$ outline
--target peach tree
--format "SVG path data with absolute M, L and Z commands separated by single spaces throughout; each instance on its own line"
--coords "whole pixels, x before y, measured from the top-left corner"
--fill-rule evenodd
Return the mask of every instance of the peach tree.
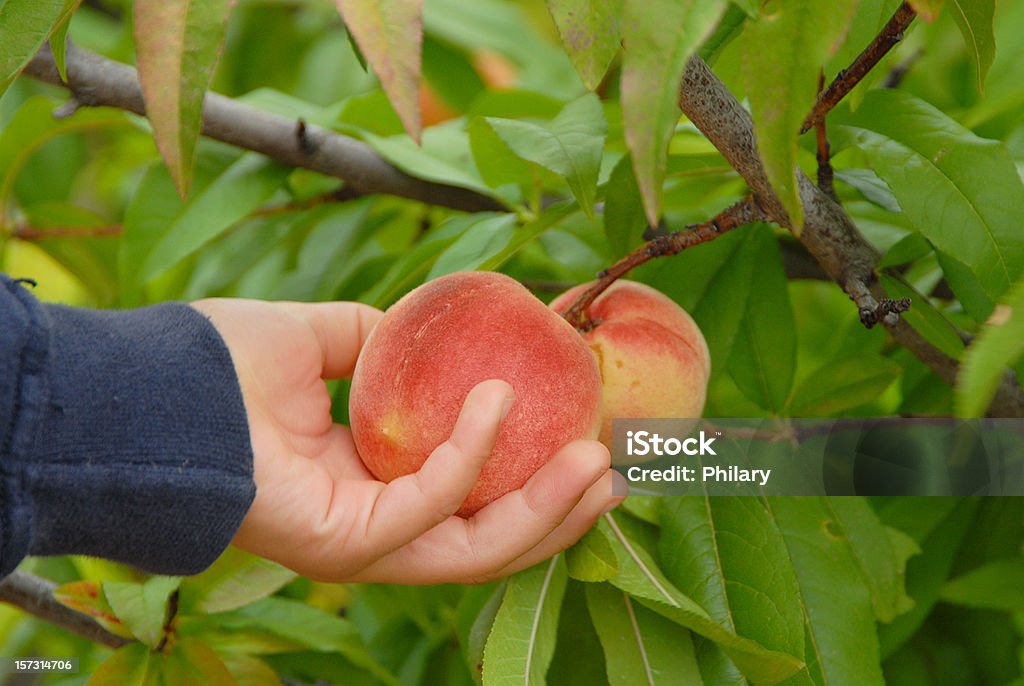
M 383 308 L 426 280 L 460 270 L 501 270 L 545 298 L 597 277 L 601 288 L 624 276 L 655 286 L 691 313 L 707 339 L 712 365 L 706 417 L 1024 417 L 1024 183 L 1024 3 L 1019 0 L 472 0 L 4 0 L 0 5 L 0 256 L 4 271 L 37 275 L 40 296 L 92 307 L 125 307 L 215 295 L 298 300 L 356 299 Z M 80 557 L 29 560 L 0 586 L 0 655 L 80 655 L 81 674 L 42 683 L 435 684 L 967 685 L 1024 683 L 1024 503 L 1019 499 L 896 496 L 629 498 L 571 549 L 500 582 L 477 586 L 325 585 L 233 549 L 195 578 L 150 577 L 128 567 Z M 336 419 L 347 421 L 348 384 L 331 383 Z M 572 321 L 584 314 L 591 293 L 565 314 Z

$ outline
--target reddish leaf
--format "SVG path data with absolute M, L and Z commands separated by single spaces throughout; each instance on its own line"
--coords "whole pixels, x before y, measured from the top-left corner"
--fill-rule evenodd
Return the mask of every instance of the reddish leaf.
M 232 3 L 228 0 L 134 0 L 134 31 L 139 75 L 149 120 L 153 128 L 158 148 L 182 197 L 187 196 L 191 183 L 197 144 L 201 128 L 202 104 L 218 60 Z
M 422 124 L 419 102 L 419 84 L 421 75 L 422 17 L 422 0 L 335 0 L 350 33 L 354 37 L 361 52 L 373 69 L 408 134 L 419 144 Z

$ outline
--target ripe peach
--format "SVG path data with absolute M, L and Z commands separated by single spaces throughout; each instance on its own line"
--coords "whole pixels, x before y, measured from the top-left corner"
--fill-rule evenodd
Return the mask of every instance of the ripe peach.
M 433 450 L 448 439 L 467 393 L 478 383 L 495 377 L 512 384 L 516 399 L 503 423 L 491 455 L 458 513 L 468 517 L 488 503 L 521 486 L 566 443 L 579 438 L 596 438 L 600 420 L 601 380 L 591 353 L 572 327 L 516 281 L 498 273 L 466 272 L 440 277 L 410 292 L 388 310 L 366 341 L 354 371 L 349 402 L 350 422 L 357 450 L 373 476 L 386 482 L 418 470 Z
M 636 282 L 620 280 L 614 283 L 592 303 L 587 313 L 596 326 L 582 335 L 596 358 L 603 379 L 603 417 L 599 440 L 612 449 L 612 418 L 699 418 L 703 410 L 710 371 L 710 354 L 702 333 L 689 314 L 668 297 L 653 288 Z M 560 295 L 550 305 L 556 311 L 563 314 L 582 292 L 593 284 L 583 284 Z

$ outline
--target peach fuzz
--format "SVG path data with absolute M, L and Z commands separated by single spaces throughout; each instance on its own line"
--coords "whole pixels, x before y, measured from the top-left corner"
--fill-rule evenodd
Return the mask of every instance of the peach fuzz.
M 490 502 L 521 486 L 564 445 L 578 438 L 596 438 L 600 421 L 601 380 L 591 352 L 573 328 L 518 282 L 500 273 L 466 272 L 443 276 L 416 288 L 392 306 L 368 337 L 354 371 L 349 402 L 350 424 L 358 452 L 372 475 L 386 482 L 419 469 L 433 450 L 449 438 L 467 393 L 477 384 L 488 379 L 499 378 L 511 384 L 516 398 L 501 427 L 493 452 L 457 514 L 468 517 Z
M 702 333 L 689 314 L 668 297 L 651 287 L 636 282 L 619 280 L 614 283 L 591 304 L 587 312 L 595 326 L 582 336 L 593 352 L 603 378 L 603 417 L 599 439 L 611 450 L 613 418 L 699 418 L 703 411 L 710 372 L 710 354 Z M 557 297 L 551 304 L 552 309 L 562 314 L 592 283 L 578 286 Z

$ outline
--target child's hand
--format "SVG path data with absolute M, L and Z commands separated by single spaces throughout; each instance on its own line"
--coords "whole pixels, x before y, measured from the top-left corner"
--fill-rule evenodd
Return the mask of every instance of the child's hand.
M 468 520 L 452 516 L 472 486 L 493 445 L 512 388 L 503 381 L 486 381 L 470 391 L 450 439 L 434 451 L 420 471 L 386 484 L 375 480 L 362 465 L 347 427 L 332 423 L 330 398 L 323 380 L 350 377 L 359 351 L 381 312 L 356 303 L 275 303 L 241 300 L 204 300 L 193 305 L 210 318 L 231 351 L 249 417 L 257 495 L 234 541 L 236 545 L 285 565 L 310 578 L 331 581 L 373 581 L 414 584 L 485 582 L 536 564 L 577 541 L 600 515 L 622 499 L 612 496 L 608 451 L 597 441 L 576 441 L 566 446 L 524 486 L 489 505 Z

